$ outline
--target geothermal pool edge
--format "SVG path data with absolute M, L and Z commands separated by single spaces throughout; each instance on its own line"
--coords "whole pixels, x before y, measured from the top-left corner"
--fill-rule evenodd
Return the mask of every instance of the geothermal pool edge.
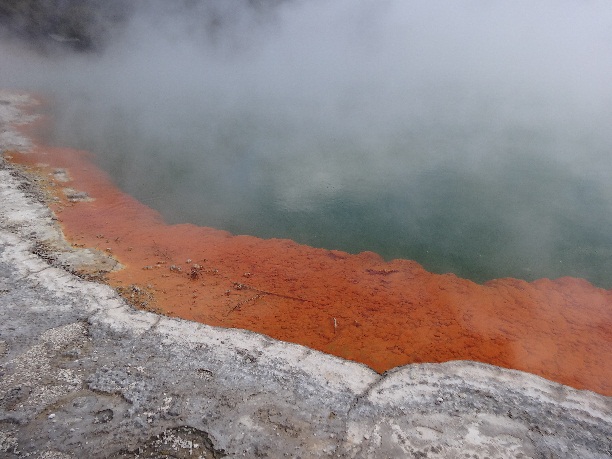
M 407 365 L 380 375 L 360 364 L 242 330 L 218 328 L 132 309 L 111 287 L 82 279 L 51 263 L 41 247 L 65 254 L 73 249 L 65 242 L 52 212 L 39 198 L 38 186 L 5 161 L 0 159 L 0 453 L 6 458 L 39 457 L 62 459 L 84 457 L 240 457 L 450 457 L 468 454 L 472 457 L 585 457 L 604 458 L 612 455 L 612 398 L 575 389 L 526 373 L 468 361 Z M 27 148 L 27 141 L 8 129 L 3 119 L 0 150 Z

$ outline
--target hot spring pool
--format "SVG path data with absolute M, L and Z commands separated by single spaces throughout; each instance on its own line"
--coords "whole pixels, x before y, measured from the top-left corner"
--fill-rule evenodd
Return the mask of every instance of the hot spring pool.
M 94 152 L 97 161 L 121 188 L 162 213 L 168 222 L 189 222 L 267 238 L 289 238 L 301 243 L 351 252 L 375 251 L 387 259 L 412 258 L 436 273 L 452 272 L 479 282 L 509 276 L 530 280 L 543 277 L 577 276 L 609 289 L 612 285 L 612 129 L 611 11 L 605 1 L 579 5 L 557 2 L 505 4 L 406 2 L 289 2 L 260 15 L 238 7 L 220 10 L 221 25 L 212 35 L 201 33 L 193 17 L 180 11 L 138 14 L 101 54 L 56 57 L 53 61 L 9 48 L 3 59 L 8 81 L 19 81 L 52 97 L 54 126 L 49 140 Z

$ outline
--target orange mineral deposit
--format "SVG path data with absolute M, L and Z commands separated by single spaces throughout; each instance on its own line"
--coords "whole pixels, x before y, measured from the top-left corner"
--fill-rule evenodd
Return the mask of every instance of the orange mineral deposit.
M 70 243 L 98 249 L 114 256 L 125 268 L 105 275 L 105 280 L 136 306 L 173 316 L 217 326 L 243 328 L 363 363 L 380 372 L 408 363 L 473 360 L 529 372 L 574 387 L 612 396 L 612 292 L 595 287 L 585 280 L 573 278 L 528 282 L 516 279 L 499 279 L 480 285 L 451 274 L 430 274 L 414 261 L 398 260 L 387 262 L 374 253 L 351 254 L 301 245 L 292 241 L 232 235 L 220 230 L 186 224 L 166 225 L 158 213 L 117 189 L 106 174 L 94 166 L 87 152 L 38 145 L 27 154 L 12 154 L 13 159 L 47 177 L 57 199 L 52 206 Z M 57 174 L 58 167 L 66 170 L 67 174 Z

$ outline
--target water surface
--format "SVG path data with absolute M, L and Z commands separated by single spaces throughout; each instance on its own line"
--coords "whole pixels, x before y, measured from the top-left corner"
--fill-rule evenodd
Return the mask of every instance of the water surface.
M 60 68 L 54 63 L 30 60 L 19 65 L 46 75 L 45 89 L 54 95 L 55 142 L 91 150 L 120 187 L 161 212 L 169 222 L 189 222 L 267 238 L 290 238 L 305 244 L 351 252 L 374 251 L 386 258 L 412 258 L 434 272 L 452 272 L 479 282 L 507 276 L 529 279 L 577 275 L 603 287 L 612 288 L 612 132 L 612 14 L 607 2 L 553 2 L 504 4 L 500 2 L 398 2 L 287 2 L 263 16 L 249 13 L 244 5 L 228 13 L 215 34 L 201 34 L 188 14 L 143 12 L 101 56 L 65 57 Z

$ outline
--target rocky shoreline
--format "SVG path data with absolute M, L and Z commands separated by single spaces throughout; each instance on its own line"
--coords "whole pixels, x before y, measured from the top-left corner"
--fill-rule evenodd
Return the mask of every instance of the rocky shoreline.
M 0 456 L 10 458 L 106 458 L 167 457 L 171 458 L 224 457 L 476 457 L 565 457 L 606 458 L 612 456 L 612 398 L 578 390 L 526 373 L 468 361 L 403 366 L 379 375 L 365 366 L 247 331 L 214 327 L 133 309 L 110 287 L 77 276 L 49 262 L 44 248 L 70 254 L 71 263 L 78 263 L 81 251 L 69 249 L 52 214 L 32 180 L 3 159 L 0 164 L 0 417 Z M 28 140 L 8 126 L 26 120 L 17 109 L 25 96 L 2 92 L 0 150 L 28 149 Z

